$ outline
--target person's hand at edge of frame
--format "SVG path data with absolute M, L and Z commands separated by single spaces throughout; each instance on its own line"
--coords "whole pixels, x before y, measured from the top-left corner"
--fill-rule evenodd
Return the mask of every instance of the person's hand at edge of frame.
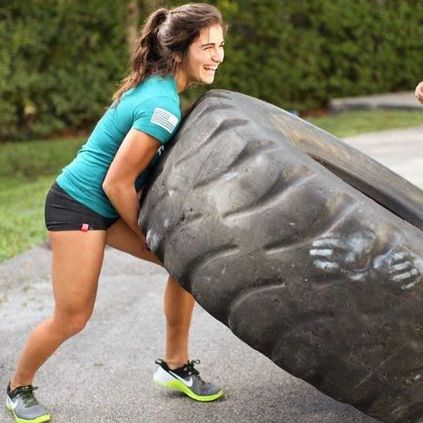
M 415 90 L 415 95 L 418 101 L 423 104 L 423 81 L 422 80 L 417 86 Z

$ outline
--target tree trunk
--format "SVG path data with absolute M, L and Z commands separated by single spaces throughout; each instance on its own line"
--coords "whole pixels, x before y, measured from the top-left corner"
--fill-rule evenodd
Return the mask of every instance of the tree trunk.
M 140 20 L 139 6 L 137 0 L 129 0 L 127 10 L 128 11 L 127 16 L 127 43 L 130 54 L 133 51 L 137 37 L 138 33 L 138 29 L 140 24 L 139 20 Z

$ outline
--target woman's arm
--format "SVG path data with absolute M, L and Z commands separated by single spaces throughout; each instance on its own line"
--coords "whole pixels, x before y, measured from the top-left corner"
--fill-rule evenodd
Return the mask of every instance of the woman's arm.
M 141 235 L 138 227 L 139 199 L 135 187 L 135 181 L 138 175 L 149 165 L 161 143 L 154 138 L 142 132 L 135 129 L 131 129 L 123 141 L 107 173 L 102 186 L 107 196 L 121 217 L 134 231 L 137 235 Z
M 423 104 L 423 81 L 417 85 L 415 92 L 416 97 L 419 102 Z

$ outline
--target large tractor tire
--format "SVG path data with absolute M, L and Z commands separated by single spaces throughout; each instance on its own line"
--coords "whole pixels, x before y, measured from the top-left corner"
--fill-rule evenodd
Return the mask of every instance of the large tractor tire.
M 365 413 L 384 422 L 418 422 L 423 416 L 423 192 L 382 166 L 323 131 L 267 103 L 239 94 L 226 91 L 211 91 L 199 100 L 184 122 L 172 144 L 155 170 L 144 193 L 139 222 L 149 245 L 166 267 L 206 310 L 226 325 L 241 339 L 290 373 L 306 381 L 333 398 L 351 404 Z

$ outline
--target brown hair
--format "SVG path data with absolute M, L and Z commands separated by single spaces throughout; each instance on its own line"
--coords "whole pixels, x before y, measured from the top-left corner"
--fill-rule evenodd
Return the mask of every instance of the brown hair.
M 174 74 L 176 70 L 176 58 L 179 54 L 184 59 L 191 44 L 199 35 L 202 29 L 214 24 L 220 24 L 226 32 L 226 28 L 219 10 L 210 4 L 202 3 L 190 3 L 169 10 L 161 7 L 150 15 L 142 28 L 131 59 L 131 71 L 123 80 L 119 88 L 113 95 L 113 99 L 118 101 L 123 93 L 142 82 L 148 76 L 155 74 L 166 76 Z

